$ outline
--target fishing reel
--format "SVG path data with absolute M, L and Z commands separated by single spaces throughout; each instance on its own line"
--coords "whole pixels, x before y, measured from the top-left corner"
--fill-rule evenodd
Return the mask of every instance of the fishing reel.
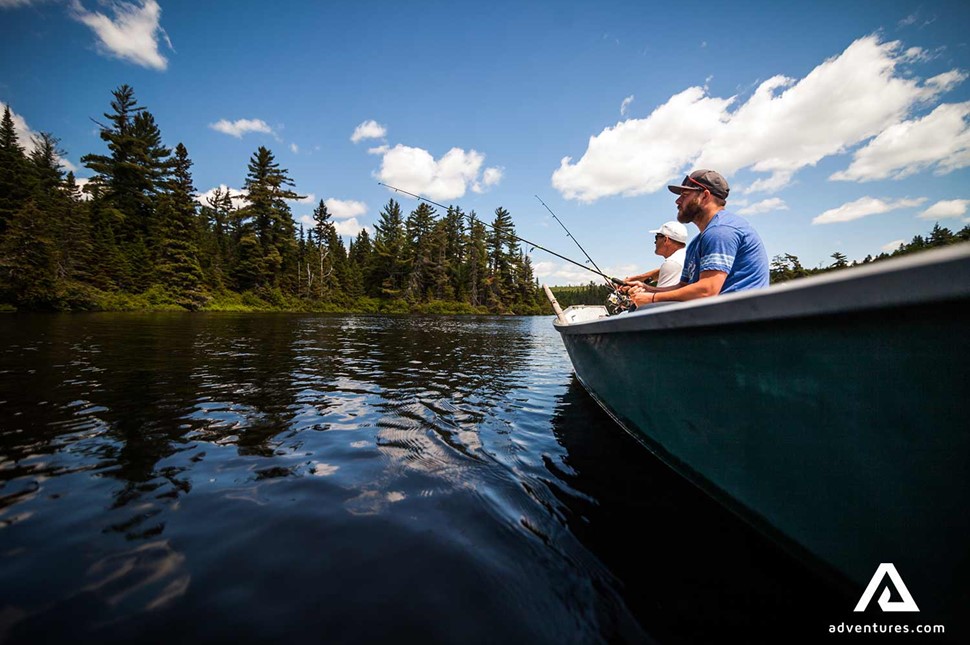
M 611 293 L 608 297 L 606 303 L 606 308 L 609 316 L 616 315 L 628 311 L 633 311 L 638 307 L 629 296 L 617 290 Z

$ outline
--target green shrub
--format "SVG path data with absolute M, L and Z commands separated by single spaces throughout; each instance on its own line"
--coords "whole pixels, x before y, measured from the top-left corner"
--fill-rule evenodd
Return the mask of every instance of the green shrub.
M 397 299 L 391 300 L 382 301 L 379 309 L 379 313 L 386 314 L 406 314 L 410 313 L 410 307 L 406 301 Z

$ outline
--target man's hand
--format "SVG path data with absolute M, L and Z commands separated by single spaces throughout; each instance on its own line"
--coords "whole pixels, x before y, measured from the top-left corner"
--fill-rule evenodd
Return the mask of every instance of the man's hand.
M 638 306 L 649 303 L 653 301 L 655 289 L 646 285 L 642 282 L 638 282 L 633 286 L 631 287 L 628 294 L 633 302 Z
M 624 279 L 627 284 L 623 286 L 619 287 L 619 291 L 625 294 L 629 294 L 632 289 L 637 288 L 641 288 L 646 286 L 643 282 L 635 280 L 631 280 L 629 277 Z

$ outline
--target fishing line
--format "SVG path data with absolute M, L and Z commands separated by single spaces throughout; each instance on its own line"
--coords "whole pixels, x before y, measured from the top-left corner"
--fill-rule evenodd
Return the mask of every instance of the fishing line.
M 569 231 L 564 224 L 539 196 L 535 195 L 537 199 L 546 209 L 563 229 L 566 233 L 568 237 L 572 239 L 577 246 L 583 253 L 587 259 L 599 273 L 600 269 L 574 236 Z M 618 287 L 611 281 L 609 281 L 609 285 L 615 292 L 618 291 Z
M 536 249 L 539 249 L 581 268 L 601 276 L 616 285 L 626 285 L 626 282 L 618 278 L 610 276 L 600 271 L 598 268 L 594 269 L 548 249 L 538 244 L 509 233 L 510 237 L 522 243 L 527 244 Z M 452 207 L 447 207 L 424 197 L 396 187 L 378 181 L 379 185 L 386 187 L 392 190 L 412 197 L 448 211 Z M 494 227 L 480 220 L 481 223 L 494 231 Z

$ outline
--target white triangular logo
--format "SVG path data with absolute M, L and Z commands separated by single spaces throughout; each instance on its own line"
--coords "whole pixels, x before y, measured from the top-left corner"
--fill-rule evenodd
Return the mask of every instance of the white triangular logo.
M 890 601 L 890 589 L 886 587 L 877 602 L 883 612 L 920 612 L 912 596 L 909 592 L 901 577 L 892 563 L 881 563 L 872 578 L 853 612 L 861 612 L 865 610 L 885 576 L 888 575 L 891 581 L 902 600 L 898 601 Z

